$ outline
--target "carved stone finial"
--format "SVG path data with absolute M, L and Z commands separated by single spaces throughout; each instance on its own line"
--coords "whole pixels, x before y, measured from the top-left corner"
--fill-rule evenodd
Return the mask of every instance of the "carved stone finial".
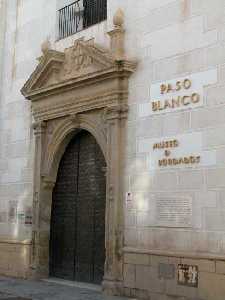
M 113 18 L 114 29 L 108 33 L 111 39 L 111 49 L 114 56 L 117 61 L 119 61 L 124 60 L 125 56 L 124 43 L 124 30 L 123 26 L 124 22 L 124 14 L 122 9 L 120 7 L 116 12 Z
M 117 10 L 113 18 L 113 23 L 115 27 L 122 27 L 124 23 L 124 14 L 122 9 L 120 8 L 118 9 Z
M 49 40 L 49 38 L 47 38 L 41 45 L 41 50 L 44 56 L 48 51 L 49 50 L 51 49 L 51 44 Z

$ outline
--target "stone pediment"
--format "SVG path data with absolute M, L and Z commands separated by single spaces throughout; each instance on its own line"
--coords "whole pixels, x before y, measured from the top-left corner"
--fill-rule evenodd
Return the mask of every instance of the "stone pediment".
M 39 63 L 35 70 L 25 84 L 21 91 L 24 96 L 29 99 L 29 96 L 39 91 L 53 88 L 61 84 L 65 84 L 65 82 L 69 82 L 74 79 L 77 80 L 83 80 L 88 77 L 95 77 L 104 72 L 116 67 L 116 61 L 112 54 L 107 50 L 94 43 L 94 40 L 85 41 L 82 39 L 77 39 L 72 47 L 65 49 L 65 53 L 54 50 L 47 49 L 39 59 Z
M 38 59 L 39 63 L 34 71 L 23 87 L 21 91 L 25 98 L 32 101 L 32 111 L 35 121 L 55 119 L 71 115 L 75 115 L 93 110 L 104 110 L 110 107 L 116 107 L 116 113 L 113 108 L 112 115 L 119 113 L 120 117 L 123 118 L 123 112 L 120 107 L 126 105 L 128 97 L 128 80 L 130 76 L 136 69 L 137 61 L 127 59 L 125 52 L 124 41 L 123 14 L 120 9 L 113 19 L 114 27 L 109 33 L 109 48 L 106 49 L 99 45 L 92 39 L 86 41 L 82 38 L 74 41 L 74 44 L 63 52 L 51 49 L 50 42 L 46 40 L 41 47 L 43 55 Z

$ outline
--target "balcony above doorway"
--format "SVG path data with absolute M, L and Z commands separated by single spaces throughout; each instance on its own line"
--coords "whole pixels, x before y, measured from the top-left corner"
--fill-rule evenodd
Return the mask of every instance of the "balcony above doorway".
M 70 4 L 58 10 L 58 25 L 57 23 L 58 31 L 58 41 L 65 38 L 76 33 L 93 25 L 99 23 L 103 21 L 107 18 L 107 0 L 76 0 Z

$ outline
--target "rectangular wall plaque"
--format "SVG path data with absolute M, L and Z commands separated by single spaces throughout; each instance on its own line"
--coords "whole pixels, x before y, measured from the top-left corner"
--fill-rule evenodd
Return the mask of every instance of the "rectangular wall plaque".
M 204 87 L 211 84 L 215 84 L 217 81 L 217 69 L 213 69 L 207 71 L 196 73 L 191 74 L 184 77 L 181 77 L 152 84 L 150 90 L 150 100 L 144 104 L 140 104 L 139 109 L 139 117 L 146 117 L 150 115 L 154 115 L 164 113 L 170 113 L 176 111 L 191 109 L 199 107 L 204 104 Z
M 178 283 L 179 285 L 183 285 L 191 287 L 197 287 L 198 285 L 198 266 L 192 265 L 183 264 L 179 264 L 178 267 Z
M 33 221 L 32 207 L 26 207 L 25 212 L 25 225 L 32 225 Z
M 192 227 L 192 199 L 189 197 L 161 197 L 156 199 L 156 222 L 158 226 L 169 227 Z
M 208 151 L 202 151 L 202 133 L 200 132 L 187 133 L 187 134 L 155 138 L 142 138 L 138 140 L 137 149 L 138 153 L 148 153 L 150 169 L 164 169 L 174 167 L 192 167 L 205 166 L 212 165 L 216 163 L 216 154 L 214 150 Z
M 158 275 L 160 279 L 163 278 L 163 279 L 167 279 L 169 280 L 174 278 L 175 276 L 175 266 L 172 264 L 159 263 L 158 268 Z
M 17 221 L 17 210 L 18 202 L 15 200 L 11 200 L 13 201 L 9 201 L 8 215 L 8 219 L 9 223 L 16 223 Z

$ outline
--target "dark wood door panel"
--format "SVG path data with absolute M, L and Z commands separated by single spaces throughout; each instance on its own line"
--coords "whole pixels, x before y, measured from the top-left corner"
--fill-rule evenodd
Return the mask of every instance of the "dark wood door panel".
M 56 277 L 73 280 L 74 276 L 74 259 L 76 228 L 76 220 L 75 216 L 76 212 L 77 179 L 78 174 L 77 171 L 78 169 L 79 141 L 72 140 L 68 146 L 62 158 L 59 166 L 56 184 L 53 193 L 52 200 L 51 232 L 50 243 L 50 275 Z
M 89 132 L 81 131 L 69 144 L 61 161 L 59 168 L 56 185 L 53 192 L 50 249 L 50 275 L 53 276 L 73 280 L 88 282 L 101 283 L 104 273 L 105 249 L 105 189 L 106 185 L 105 178 L 105 160 L 100 148 L 95 139 Z

